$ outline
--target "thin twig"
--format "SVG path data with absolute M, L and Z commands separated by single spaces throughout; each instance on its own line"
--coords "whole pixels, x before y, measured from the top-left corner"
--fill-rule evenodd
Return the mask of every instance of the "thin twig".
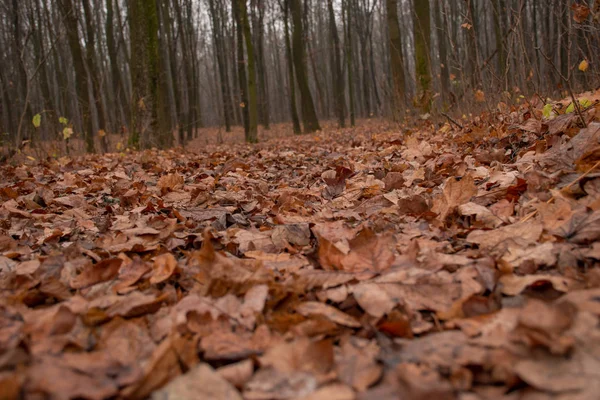
M 447 114 L 443 112 L 440 114 L 445 117 L 452 123 L 462 130 L 464 127 L 460 124 L 457 122 Z
M 565 77 L 562 73 L 556 66 L 549 56 L 541 50 L 541 47 L 535 47 L 540 52 L 557 74 L 566 85 L 572 101 L 573 103 L 574 109 L 579 117 L 581 123 L 584 128 L 587 128 L 587 124 L 581 110 L 579 102 L 576 99 L 573 91 L 571 85 L 570 78 L 569 76 Z

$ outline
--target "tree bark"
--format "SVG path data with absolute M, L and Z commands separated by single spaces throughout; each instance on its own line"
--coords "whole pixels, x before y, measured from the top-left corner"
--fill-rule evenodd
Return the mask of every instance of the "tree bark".
M 289 31 L 289 0 L 284 0 L 284 33 L 285 39 L 286 57 L 288 69 L 289 99 L 290 97 L 290 110 L 293 126 L 293 130 L 295 134 L 301 134 L 302 130 L 301 129 L 299 117 L 297 112 L 295 84 L 294 69 L 291 45 Z
M 319 122 L 316 113 L 312 96 L 309 89 L 307 71 L 306 73 L 304 38 L 302 15 L 302 9 L 300 0 L 291 0 L 291 11 L 293 23 L 292 40 L 292 50 L 297 82 L 300 91 L 302 112 L 302 119 L 304 127 L 304 133 L 311 133 L 320 130 Z
M 332 45 L 332 79 L 334 83 L 334 101 L 339 127 L 344 128 L 345 126 L 345 106 L 344 79 L 341 66 L 340 54 L 339 52 L 340 44 L 335 17 L 332 0 L 328 0 L 328 8 L 329 14 Z
M 386 0 L 386 4 L 388 32 L 391 58 L 390 56 L 390 64 L 393 80 L 393 86 L 392 94 L 393 104 L 392 113 L 395 120 L 398 120 L 404 113 L 403 109 L 405 105 L 405 84 L 401 34 L 400 33 L 397 7 L 397 0 Z
M 239 82 L 240 100 L 239 104 L 242 109 L 243 122 L 244 124 L 245 137 L 249 137 L 250 121 L 250 117 L 248 107 L 248 94 L 247 89 L 246 66 L 244 51 L 244 41 L 242 25 L 238 4 L 238 0 L 232 0 L 232 12 L 236 27 L 237 64 L 237 73 Z
M 71 0 L 60 0 L 59 2 L 63 15 L 65 25 L 67 32 L 67 37 L 73 61 L 73 65 L 75 70 L 76 81 L 75 85 L 82 118 L 82 123 L 84 131 L 84 137 L 86 145 L 86 150 L 89 154 L 95 152 L 95 146 L 93 132 L 93 126 L 90 105 L 88 81 L 88 77 L 85 69 L 83 52 L 82 52 L 78 30 L 77 16 L 76 9 L 74 8 Z
M 418 88 L 418 103 L 424 113 L 428 113 L 431 108 L 431 95 L 430 91 L 431 81 L 431 69 L 429 53 L 430 45 L 430 11 L 429 0 L 413 0 L 414 8 L 413 31 L 415 46 L 415 63 Z
M 248 78 L 247 82 L 248 88 L 248 101 L 249 125 L 246 137 L 246 141 L 250 143 L 256 143 L 258 140 L 257 129 L 258 111 L 257 94 L 256 71 L 255 56 L 249 20 L 247 11 L 246 0 L 238 0 L 238 12 L 245 41 L 248 64 Z
M 353 58 L 352 23 L 351 5 L 348 0 L 343 1 L 343 8 L 345 8 L 345 29 L 346 41 L 345 45 L 346 49 L 346 65 L 348 82 L 349 102 L 349 109 L 350 123 L 353 128 L 356 124 L 355 117 L 355 104 L 354 87 Z
M 160 77 L 159 68 L 158 19 L 157 7 L 155 1 L 139 0 L 129 0 L 131 64 L 132 98 L 132 108 L 130 144 L 135 147 L 146 148 L 165 145 L 165 134 L 159 131 L 160 124 L 158 120 L 159 94 L 160 89 L 159 82 Z
M 92 21 L 92 14 L 89 2 L 89 0 L 82 0 L 82 4 L 84 11 L 86 31 L 87 31 L 86 40 L 86 60 L 88 69 L 92 83 L 92 95 L 98 118 L 98 132 L 103 153 L 104 152 L 108 152 L 108 143 L 106 135 L 107 134 L 106 113 L 102 100 L 100 79 L 101 81 L 101 74 L 96 62 L 95 33 Z

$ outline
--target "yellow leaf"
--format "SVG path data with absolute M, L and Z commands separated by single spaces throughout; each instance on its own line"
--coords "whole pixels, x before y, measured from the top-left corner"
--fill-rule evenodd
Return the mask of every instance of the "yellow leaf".
M 584 72 L 588 69 L 589 65 L 588 61 L 585 59 L 581 61 L 578 68 L 580 71 Z
M 27 160 L 28 159 L 32 161 L 36 161 L 36 159 L 35 158 L 31 156 L 27 156 Z
M 63 136 L 64 140 L 68 140 L 72 135 L 73 133 L 73 129 L 69 127 L 65 127 L 63 130 Z
M 485 102 L 485 94 L 483 91 L 479 90 L 477 90 L 474 95 L 477 102 Z
M 102 129 L 101 128 L 98 132 L 98 136 L 100 137 L 104 137 L 106 134 L 106 132 Z
M 32 122 L 35 128 L 39 128 L 41 124 L 41 114 L 37 114 L 33 117 Z

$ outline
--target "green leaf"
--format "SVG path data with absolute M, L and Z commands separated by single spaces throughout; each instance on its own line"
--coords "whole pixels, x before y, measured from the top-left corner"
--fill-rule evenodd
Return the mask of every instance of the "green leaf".
M 592 102 L 588 99 L 580 99 L 579 102 L 582 107 L 586 108 L 591 106 L 592 104 Z
M 543 108 L 543 115 L 546 119 L 550 119 L 552 115 L 552 112 L 553 108 L 552 104 L 546 104 Z
M 590 100 L 586 99 L 580 99 L 579 102 L 580 107 L 585 108 L 586 108 L 592 105 L 592 103 Z M 566 113 L 571 113 L 575 111 L 574 103 L 572 102 L 567 108 L 565 112 Z
M 574 104 L 575 103 L 571 102 L 565 111 L 566 114 L 574 112 L 575 109 Z
M 64 117 L 60 117 L 59 119 L 59 123 L 65 125 L 69 124 L 68 123 L 68 119 Z
M 41 124 L 41 114 L 38 113 L 33 117 L 32 122 L 35 128 L 39 128 Z

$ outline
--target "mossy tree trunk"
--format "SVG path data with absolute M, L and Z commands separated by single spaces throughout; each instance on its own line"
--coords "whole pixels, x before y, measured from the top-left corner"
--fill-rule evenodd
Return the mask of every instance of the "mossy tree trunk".
M 248 99 L 246 71 L 246 64 L 244 52 L 244 41 L 242 25 L 238 4 L 238 0 L 232 0 L 232 9 L 235 25 L 236 46 L 237 60 L 237 76 L 239 84 L 239 104 L 242 109 L 242 113 L 245 136 L 248 137 L 249 133 L 249 120 Z
M 158 112 L 160 89 L 159 80 L 160 76 L 158 32 L 158 12 L 155 0 L 129 0 L 131 65 L 132 100 L 131 130 L 129 141 L 130 145 L 141 148 L 148 148 L 154 145 L 159 146 L 165 146 L 165 135 L 159 132 Z
M 258 112 L 256 70 L 255 55 L 247 9 L 246 0 L 238 0 L 238 11 L 246 47 L 248 71 L 248 77 L 247 81 L 248 91 L 248 104 L 249 122 L 248 131 L 246 135 L 246 141 L 250 143 L 256 143 L 258 140 L 257 130 Z

